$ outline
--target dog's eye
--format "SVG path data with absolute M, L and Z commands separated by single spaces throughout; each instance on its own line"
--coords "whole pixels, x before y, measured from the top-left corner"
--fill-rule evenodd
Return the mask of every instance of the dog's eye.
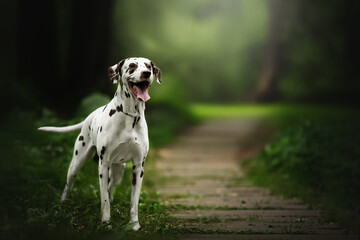
M 145 63 L 146 68 L 150 70 L 151 70 L 151 66 L 149 64 Z
M 136 68 L 138 66 L 134 63 L 130 63 L 129 66 L 131 68 Z

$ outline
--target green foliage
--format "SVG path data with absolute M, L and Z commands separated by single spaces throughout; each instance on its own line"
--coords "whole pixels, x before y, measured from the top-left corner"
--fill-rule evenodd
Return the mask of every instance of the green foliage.
M 313 203 L 319 203 L 325 206 L 331 214 L 348 226 L 353 227 L 359 226 L 360 218 L 360 195 L 358 189 L 360 189 L 360 183 L 358 179 L 360 175 L 360 138 L 359 140 L 360 129 L 358 123 L 360 119 L 358 114 L 349 117 L 325 118 L 317 118 L 309 119 L 280 132 L 271 144 L 267 145 L 262 152 L 253 160 L 249 160 L 245 162 L 245 166 L 249 167 L 248 175 L 259 184 L 270 187 L 276 191 L 281 192 L 291 197 L 299 197 Z
M 97 108 L 107 104 L 111 99 L 107 96 L 103 94 L 99 93 L 94 93 L 90 95 L 82 100 L 80 105 L 78 108 L 76 116 L 84 118 L 86 117 L 93 111 L 97 109 Z
M 266 36 L 267 18 L 267 5 L 266 0 L 249 1 L 241 0 L 229 0 L 225 1 L 209 0 L 192 1 L 194 0 L 172 1 L 161 0 L 148 2 L 139 0 L 133 1 L 117 1 L 114 8 L 114 41 L 121 44 L 115 44 L 115 52 L 121 53 L 123 57 L 134 56 L 146 56 L 152 59 L 162 69 L 165 83 L 167 76 L 172 75 L 178 76 L 187 91 L 189 98 L 195 101 L 238 100 L 254 86 L 260 75 L 262 63 L 262 58 L 261 54 Z
M 284 100 L 320 101 L 337 102 L 346 100 L 350 102 L 355 100 L 360 86 L 357 77 L 355 63 L 356 56 L 352 54 L 354 34 L 350 29 L 357 16 L 357 8 L 352 3 L 344 1 L 331 1 L 327 2 L 317 1 L 309 1 L 297 0 L 293 1 L 279 0 L 276 5 L 283 13 L 282 18 L 284 23 L 281 27 L 281 36 L 279 42 L 282 47 L 282 54 L 281 67 L 278 78 L 279 88 Z
M 175 105 L 171 103 L 160 102 L 152 104 L 147 107 L 147 116 L 149 131 L 150 146 L 154 147 L 158 147 L 169 143 L 173 141 L 178 133 L 184 126 L 193 124 L 197 122 L 197 119 L 192 116 L 187 107 L 179 105 Z

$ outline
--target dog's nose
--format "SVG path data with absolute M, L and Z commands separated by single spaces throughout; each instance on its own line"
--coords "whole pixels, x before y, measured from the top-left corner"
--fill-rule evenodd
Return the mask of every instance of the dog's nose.
M 150 71 L 143 71 L 141 74 L 141 78 L 148 79 L 150 77 L 151 73 Z

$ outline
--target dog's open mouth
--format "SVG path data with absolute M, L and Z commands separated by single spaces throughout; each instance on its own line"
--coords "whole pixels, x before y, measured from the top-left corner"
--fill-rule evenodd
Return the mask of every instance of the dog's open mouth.
M 142 101 L 145 102 L 150 99 L 150 97 L 148 93 L 148 89 L 150 84 L 150 82 L 146 80 L 145 81 L 137 82 L 133 82 L 129 81 L 129 86 L 130 88 L 137 98 L 137 99 Z

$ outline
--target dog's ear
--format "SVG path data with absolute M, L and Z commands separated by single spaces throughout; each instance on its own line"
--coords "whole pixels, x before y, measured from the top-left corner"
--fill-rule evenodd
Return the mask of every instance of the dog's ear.
M 118 83 L 119 79 L 119 75 L 121 78 L 122 72 L 121 74 L 121 69 L 125 61 L 124 59 L 118 63 L 108 68 L 108 74 L 111 81 L 114 84 Z
M 153 62 L 151 62 L 152 70 L 153 68 L 153 73 L 155 76 L 158 84 L 161 84 L 161 70 L 157 67 L 155 66 Z

